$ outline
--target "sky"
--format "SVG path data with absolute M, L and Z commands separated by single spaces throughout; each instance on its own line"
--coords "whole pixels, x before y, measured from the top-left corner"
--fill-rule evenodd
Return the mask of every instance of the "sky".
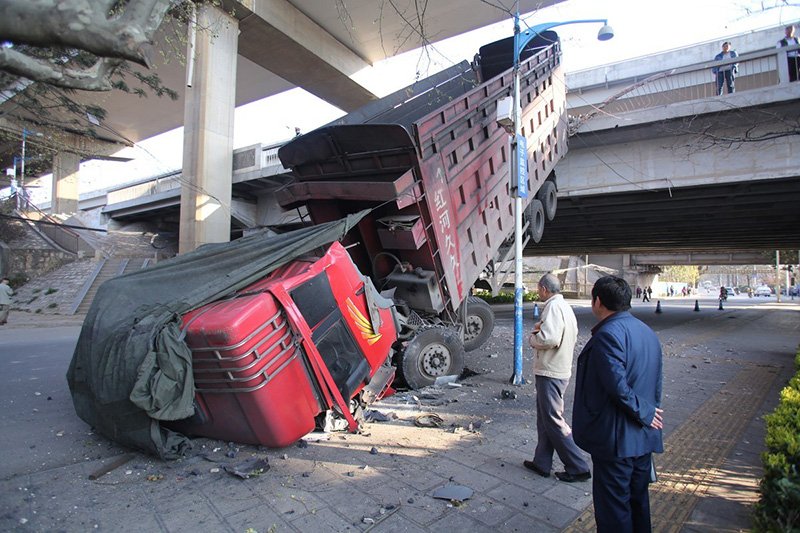
M 616 36 L 602 43 L 595 38 L 600 24 L 573 24 L 557 28 L 562 44 L 564 69 L 570 72 L 703 42 L 729 37 L 755 30 L 800 22 L 800 0 L 569 0 L 524 16 L 522 26 L 545 22 L 600 18 L 608 20 Z M 234 149 L 257 143 L 272 144 L 292 138 L 295 126 L 307 132 L 344 114 L 338 109 L 300 89 L 293 90 L 240 107 L 236 112 L 234 124 Z M 513 35 L 513 23 L 511 19 L 434 44 L 429 61 L 422 59 L 419 51 L 412 51 L 378 63 L 352 77 L 380 96 L 387 94 L 413 83 L 418 76 L 425 77 L 465 59 L 470 61 L 480 46 Z M 117 156 L 134 158 L 129 164 L 92 161 L 81 164 L 81 193 L 110 186 L 108 176 L 113 175 L 125 182 L 159 174 L 180 168 L 182 161 L 182 127 L 122 150 Z M 49 197 L 49 187 L 43 184 L 39 191 Z M 776 42 L 782 36 L 776 33 Z

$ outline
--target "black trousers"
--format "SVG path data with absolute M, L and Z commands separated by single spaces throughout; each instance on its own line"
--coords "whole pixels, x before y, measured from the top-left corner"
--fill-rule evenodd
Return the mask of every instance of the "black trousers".
M 593 499 L 597 529 L 597 533 L 649 533 L 651 529 L 649 495 L 648 488 L 650 476 L 651 453 L 637 457 L 609 459 L 601 459 L 593 456 Z

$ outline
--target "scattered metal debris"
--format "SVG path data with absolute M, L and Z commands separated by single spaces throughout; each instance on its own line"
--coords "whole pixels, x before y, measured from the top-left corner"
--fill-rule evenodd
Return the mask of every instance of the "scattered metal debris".
M 419 416 L 415 418 L 414 422 L 415 426 L 420 427 L 427 427 L 431 428 L 440 427 L 445 421 L 438 415 L 434 413 L 428 413 Z
M 223 467 L 226 472 L 242 479 L 247 479 L 258 476 L 268 471 L 270 467 L 267 458 L 254 458 L 236 465 L 226 466 Z
M 457 375 L 448 375 L 446 376 L 440 376 L 436 378 L 433 384 L 434 387 L 441 387 L 449 385 L 447 384 L 455 383 L 459 376 Z
M 452 484 L 448 484 L 434 490 L 432 494 L 432 498 L 447 500 L 453 502 L 461 502 L 470 499 L 474 493 L 473 489 L 462 485 Z
M 384 422 L 397 419 L 397 415 L 393 412 L 385 413 L 379 411 L 375 409 L 368 409 L 364 411 L 364 415 L 365 421 L 370 422 Z
M 504 399 L 517 399 L 517 393 L 511 390 L 502 389 L 501 394 L 501 398 Z
M 96 480 L 115 469 L 125 464 L 131 460 L 136 454 L 129 453 L 121 456 L 103 466 L 96 470 L 88 476 L 88 480 Z

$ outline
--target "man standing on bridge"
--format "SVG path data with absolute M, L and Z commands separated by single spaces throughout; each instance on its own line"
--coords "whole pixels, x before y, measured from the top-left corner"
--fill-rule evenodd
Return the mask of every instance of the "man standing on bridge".
M 591 477 L 589 466 L 582 452 L 573 441 L 571 429 L 564 418 L 564 396 L 571 374 L 578 328 L 575 314 L 560 293 L 560 282 L 554 274 L 545 274 L 538 283 L 538 295 L 545 302 L 540 321 L 535 325 L 529 342 L 536 351 L 534 366 L 537 415 L 537 446 L 532 461 L 524 460 L 524 466 L 544 477 L 550 477 L 554 450 L 565 465 L 565 471 L 554 473 L 558 479 L 566 482 L 585 481 Z
M 789 81 L 794 82 L 798 80 L 800 73 L 800 51 L 795 50 L 787 52 L 787 57 L 789 76 Z M 800 44 L 800 41 L 794 34 L 795 29 L 793 24 L 785 27 L 785 37 L 777 42 L 777 48 L 792 46 Z
M 728 94 L 732 94 L 735 90 L 735 77 L 738 73 L 738 63 L 729 64 L 722 66 L 717 66 L 713 67 L 712 72 L 716 76 L 717 90 L 717 95 L 721 97 L 723 90 L 723 85 L 726 85 Z M 738 53 L 730 49 L 731 43 L 726 41 L 722 45 L 722 51 L 715 56 L 714 60 L 719 61 L 736 58 Z
M 599 322 L 592 330 L 592 336 L 578 357 L 573 415 L 574 438 L 577 445 L 591 454 L 593 463 L 593 499 L 598 533 L 623 532 L 650 532 L 651 527 L 648 485 L 651 478 L 652 452 L 663 453 L 661 396 L 662 390 L 662 351 L 656 334 L 646 325 L 630 314 L 631 288 L 622 278 L 607 276 L 597 280 L 592 290 L 592 311 Z

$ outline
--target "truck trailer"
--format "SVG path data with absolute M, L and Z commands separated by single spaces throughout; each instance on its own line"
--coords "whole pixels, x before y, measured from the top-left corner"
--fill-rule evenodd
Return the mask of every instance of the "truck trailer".
M 465 351 L 476 349 L 489 337 L 495 320 L 490 306 L 470 294 L 514 232 L 514 194 L 510 135 L 497 121 L 498 103 L 512 94 L 511 43 L 509 39 L 483 47 L 473 63 L 464 62 L 289 142 L 278 151 L 282 164 L 292 172 L 293 180 L 277 194 L 281 206 L 303 212 L 305 228 L 276 237 L 250 236 L 228 243 L 208 245 L 141 272 L 124 275 L 102 285 L 84 323 L 67 377 L 78 415 L 109 438 L 171 458 L 179 456 L 192 435 L 277 447 L 287 446 L 330 417 L 344 419 L 349 430 L 357 429 L 359 408 L 389 393 L 398 382 L 416 389 L 463 370 Z M 520 68 L 523 133 L 527 141 L 528 197 L 524 199 L 528 236 L 537 242 L 546 219 L 555 215 L 555 165 L 566 152 L 566 102 L 557 34 L 546 31 L 525 48 Z

